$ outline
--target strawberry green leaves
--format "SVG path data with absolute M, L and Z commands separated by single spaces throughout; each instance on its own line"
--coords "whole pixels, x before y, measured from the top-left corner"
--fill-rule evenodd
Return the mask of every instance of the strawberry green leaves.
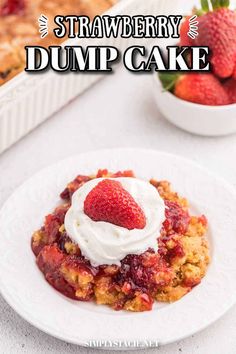
M 173 91 L 174 88 L 177 81 L 181 75 L 181 74 L 174 72 L 168 72 L 170 73 L 164 72 L 166 73 L 159 73 L 159 78 L 162 84 L 164 91 Z
M 220 0 L 220 6 L 223 7 L 229 7 L 230 3 L 230 0 Z
M 205 12 L 209 12 L 210 8 L 209 9 L 209 4 L 208 0 L 201 0 L 202 11 L 203 10 Z
M 210 7 L 211 7 L 213 11 L 224 7 L 228 8 L 230 4 L 230 0 L 210 0 L 210 3 L 209 0 L 201 0 L 201 4 L 202 10 L 206 13 L 210 11 Z

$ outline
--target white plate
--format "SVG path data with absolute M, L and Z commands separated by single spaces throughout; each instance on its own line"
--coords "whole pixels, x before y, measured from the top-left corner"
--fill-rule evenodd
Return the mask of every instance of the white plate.
M 160 152 L 132 149 L 118 149 L 93 152 L 72 157 L 43 170 L 24 183 L 9 199 L 2 208 L 0 215 L 0 232 L 1 236 L 0 259 L 0 287 L 2 294 L 9 304 L 25 319 L 43 331 L 66 341 L 86 346 L 91 340 L 96 341 L 99 347 L 103 341 L 119 341 L 117 345 L 126 345 L 127 341 L 134 341 L 136 346 L 146 345 L 149 340 L 152 345 L 169 343 L 188 336 L 206 327 L 225 313 L 234 303 L 236 299 L 236 191 L 224 181 L 212 175 L 192 162 L 176 156 Z M 69 300 L 53 289 L 45 280 L 35 264 L 35 258 L 30 248 L 31 233 L 42 224 L 44 216 L 52 210 L 59 201 L 58 195 L 67 183 L 79 173 L 92 173 L 99 168 L 108 168 L 114 171 L 121 169 L 133 169 L 139 177 L 148 179 L 154 177 L 171 181 L 175 190 L 188 198 L 194 209 L 207 215 L 210 223 L 209 239 L 212 252 L 212 261 L 207 273 L 201 284 L 179 301 L 164 305 L 156 304 L 152 312 L 136 313 L 116 312 L 106 307 Z

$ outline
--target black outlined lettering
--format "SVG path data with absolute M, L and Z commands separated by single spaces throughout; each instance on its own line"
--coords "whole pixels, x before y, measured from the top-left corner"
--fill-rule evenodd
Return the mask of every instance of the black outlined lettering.
M 142 60 L 138 66 L 137 63 L 137 56 L 140 55 L 144 57 L 145 57 L 146 51 L 144 46 L 132 46 L 127 49 L 124 54 L 124 64 L 127 70 L 131 71 L 132 72 L 144 71 L 145 69 L 145 62 L 143 61 Z
M 58 38 L 62 38 L 66 35 L 67 29 L 66 31 L 66 26 L 64 25 L 65 17 L 63 16 L 57 16 L 54 18 L 54 22 L 59 26 L 59 28 L 55 28 L 53 31 L 56 37 Z
M 48 68 L 49 64 L 49 57 L 48 50 L 45 48 L 41 46 L 27 46 L 25 47 L 26 53 L 26 66 L 25 71 L 28 72 L 41 72 Z
M 171 16 L 171 15 L 167 18 L 169 18 L 169 22 L 172 27 L 173 31 L 172 36 L 171 34 L 171 38 L 179 38 L 180 36 L 179 30 L 180 28 L 180 24 L 183 17 L 184 16 Z

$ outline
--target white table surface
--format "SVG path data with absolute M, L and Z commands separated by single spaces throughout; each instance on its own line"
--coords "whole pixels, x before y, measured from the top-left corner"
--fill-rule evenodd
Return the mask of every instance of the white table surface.
M 191 135 L 176 128 L 161 117 L 154 102 L 153 97 L 151 77 L 147 75 L 136 75 L 129 73 L 122 68 L 118 68 L 116 74 L 107 77 L 62 110 L 6 152 L 0 156 L 0 207 L 14 189 L 27 178 L 42 168 L 70 155 L 97 149 L 120 147 L 137 147 L 157 149 L 182 155 L 198 162 L 229 181 L 236 186 L 236 167 L 235 163 L 236 149 L 236 135 L 222 138 L 205 138 Z M 63 342 L 47 335 L 25 322 L 8 305 L 0 296 L 0 353 L 8 354 L 15 353 L 93 353 L 92 349 L 84 349 Z M 149 351 L 150 353 L 171 354 L 175 353 L 198 354 L 231 354 L 236 353 L 236 306 L 222 318 L 206 330 L 187 339 L 161 348 Z

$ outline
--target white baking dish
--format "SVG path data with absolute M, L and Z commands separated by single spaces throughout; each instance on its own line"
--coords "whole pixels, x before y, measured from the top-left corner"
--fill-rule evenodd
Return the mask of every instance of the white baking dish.
M 81 93 L 101 77 L 101 75 L 95 74 L 65 74 L 63 75 L 57 74 L 52 71 L 42 74 L 30 74 L 23 72 L 18 75 L 0 88 L 0 153 L 9 147 L 18 140 L 71 100 Z M 116 14 L 143 15 L 174 14 L 178 8 L 178 0 L 174 2 L 170 0 L 122 0 L 115 6 L 108 11 L 109 14 Z M 81 46 L 94 45 L 114 45 L 122 51 L 130 45 L 134 45 L 138 41 L 131 38 L 127 39 L 115 38 L 109 39 L 91 40 L 86 39 L 79 42 Z M 77 46 L 79 41 L 76 41 Z

